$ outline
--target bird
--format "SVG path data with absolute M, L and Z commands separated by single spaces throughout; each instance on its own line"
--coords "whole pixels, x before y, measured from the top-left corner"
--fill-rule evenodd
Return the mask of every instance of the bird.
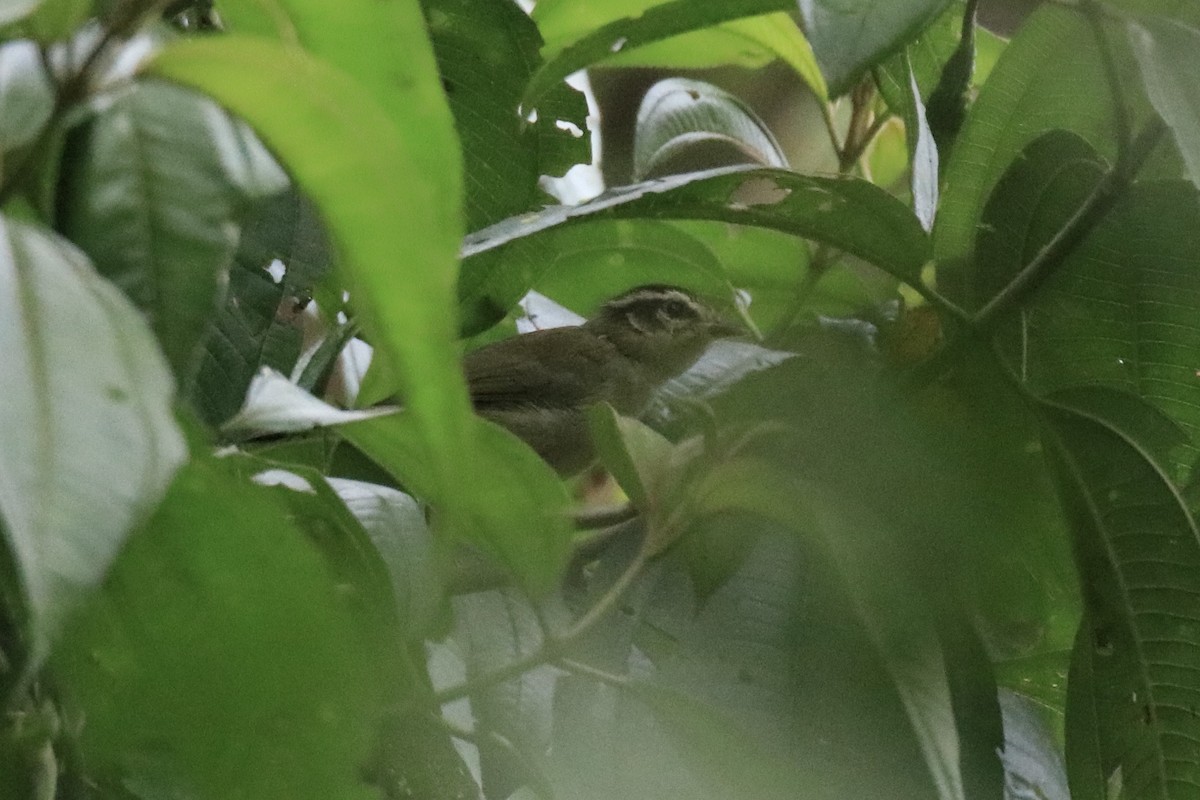
M 685 288 L 660 283 L 635 287 L 605 302 L 596 314 L 579 326 L 536 331 L 490 344 L 467 353 L 462 364 L 475 413 L 505 428 L 525 442 L 562 477 L 576 474 L 596 461 L 587 418 L 588 408 L 605 402 L 623 416 L 638 416 L 644 411 L 656 389 L 692 366 L 716 339 L 743 335 L 747 329 L 727 321 L 710 305 Z

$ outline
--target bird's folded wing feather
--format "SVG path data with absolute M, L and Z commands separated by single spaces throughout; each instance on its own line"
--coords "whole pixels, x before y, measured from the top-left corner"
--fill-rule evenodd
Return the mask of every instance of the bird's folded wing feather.
M 464 359 L 464 369 L 473 404 L 481 410 L 525 406 L 563 407 L 588 405 L 604 397 L 607 383 L 603 378 L 605 366 L 617 355 L 613 346 L 605 340 L 576 329 L 550 329 L 512 338 L 470 353 Z

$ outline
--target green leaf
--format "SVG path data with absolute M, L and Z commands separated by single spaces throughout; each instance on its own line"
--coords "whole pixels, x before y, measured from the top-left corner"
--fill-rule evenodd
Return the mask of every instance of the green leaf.
M 826 96 L 824 81 L 808 43 L 790 15 L 781 12 L 734 20 L 632 49 L 626 47 L 600 62 L 607 66 L 634 66 L 685 69 L 696 69 L 731 65 L 746 68 L 761 68 L 776 59 L 781 59 L 798 74 L 821 100 Z M 543 0 L 534 7 L 533 16 L 547 42 L 542 53 L 548 60 L 593 30 L 623 18 L 633 18 L 653 7 L 662 4 L 662 0 L 624 0 L 620 2 L 590 3 L 573 0 Z
M 1200 70 L 1200 31 L 1168 20 L 1149 17 L 1143 20 L 1128 22 L 1128 32 L 1151 103 L 1172 131 L 1193 183 L 1200 187 L 1200 94 L 1195 81 L 1186 78 Z
M 1050 130 L 1063 129 L 1079 135 L 1108 160 L 1115 156 L 1113 111 L 1103 66 L 1091 27 L 1083 16 L 1069 9 L 1043 6 L 1030 17 L 1000 57 L 966 121 L 944 173 L 944 190 L 934 235 L 935 255 L 939 261 L 957 265 L 969 260 L 987 197 L 1012 162 L 1031 141 Z M 1123 78 L 1132 65 L 1123 60 L 1119 64 Z
M 328 483 L 362 526 L 377 550 L 389 573 L 398 613 L 413 642 L 420 641 L 435 630 L 438 620 L 445 612 L 444 605 L 446 590 L 432 536 L 423 508 L 410 496 L 393 488 L 365 482 L 338 478 L 327 478 Z
M 174 388 L 167 366 L 137 311 L 109 284 L 97 276 L 82 253 L 57 236 L 14 221 L 0 221 L 0 349 L 7 359 L 0 385 L 0 510 L 7 547 L 20 580 L 32 652 L 26 653 L 26 670 L 36 668 L 66 616 L 100 581 L 134 525 L 154 508 L 185 455 L 182 437 L 171 414 Z
M 397 632 L 372 626 L 347 599 L 342 580 L 267 489 L 247 485 L 224 474 L 216 462 L 192 464 L 179 475 L 162 506 L 120 556 L 97 599 L 76 622 L 52 662 L 55 678 L 84 719 L 78 746 L 94 782 L 156 797 L 170 791 L 198 798 L 365 798 L 375 796 L 360 774 L 378 734 L 378 723 L 388 703 L 411 702 L 415 690 L 391 643 Z
M 874 0 L 799 0 L 800 12 L 803 26 L 833 97 L 845 93 L 864 72 L 903 45 L 933 21 L 949 4 L 950 0 L 915 0 L 903 3 Z
M 263 41 L 229 36 L 174 42 L 151 65 L 152 72 L 206 90 L 252 123 L 321 210 L 339 255 L 338 262 L 350 284 L 352 302 L 375 345 L 377 357 L 389 359 L 402 379 L 407 407 L 421 434 L 415 461 L 443 487 L 462 486 L 446 499 L 470 506 L 464 473 L 472 470 L 468 401 L 454 343 L 456 331 L 452 310 L 455 253 L 460 231 L 456 214 L 444 213 L 453 204 L 446 192 L 456 195 L 457 169 L 441 175 L 435 166 L 455 163 L 446 153 L 454 140 L 429 141 L 430 130 L 415 132 L 424 118 L 419 105 L 411 110 L 408 123 L 401 129 L 366 90 L 344 74 L 296 50 Z M 393 268 L 400 253 L 404 254 L 404 270 Z
M 468 257 L 557 226 L 602 219 L 647 217 L 676 220 L 710 220 L 768 228 L 827 243 L 857 256 L 904 280 L 915 281 L 928 257 L 929 239 L 914 216 L 902 203 L 871 183 L 851 178 L 811 177 L 774 169 L 729 168 L 682 175 L 627 187 L 575 207 L 552 207 L 536 216 L 511 219 L 466 237 L 462 255 Z
M 23 19 L 28 16 L 31 12 L 44 2 L 44 0 L 8 0 L 0 8 L 0 25 L 6 25 Z
M 1045 438 L 1069 520 L 1087 608 L 1072 660 L 1067 709 L 1067 740 L 1083 747 L 1074 751 L 1071 774 L 1072 794 L 1105 786 L 1116 772 L 1129 797 L 1179 797 L 1178 786 L 1192 786 L 1200 761 L 1191 743 L 1200 737 L 1200 719 L 1193 710 L 1200 687 L 1200 672 L 1191 668 L 1200 639 L 1200 532 L 1177 491 L 1146 450 L 1101 418 L 1048 403 L 1041 408 L 1045 424 Z
M 705 82 L 682 78 L 668 78 L 653 85 L 645 94 L 638 109 L 635 131 L 633 176 L 635 180 L 681 171 L 673 168 L 682 158 L 689 158 L 688 167 L 719 166 L 745 160 L 769 167 L 787 168 L 787 161 L 778 143 L 765 124 L 745 102 L 721 89 Z
M 557 584 L 570 553 L 569 500 L 563 484 L 547 464 L 508 431 L 480 419 L 473 419 L 476 448 L 471 472 L 458 476 L 459 485 L 436 482 L 419 462 L 421 435 L 407 411 L 399 415 L 351 423 L 339 428 L 344 437 L 416 495 L 448 513 L 437 520 L 443 532 L 476 545 L 495 558 L 530 592 L 542 594 Z
M 7 152 L 30 142 L 49 119 L 54 103 L 53 87 L 42 66 L 35 43 L 28 41 L 15 41 L 0 45 L 0 151 Z
M 1056 130 L 1045 133 L 1026 146 L 1008 168 L 988 199 L 977 236 L 974 259 L 957 274 L 965 284 L 960 292 L 963 304 L 972 309 L 981 308 L 1001 292 L 1053 237 L 1097 186 L 1108 165 L 1084 139 L 1068 131 Z
M 354 80 L 377 105 L 371 112 L 385 114 L 411 149 L 420 154 L 423 175 L 436 176 L 438 192 L 423 186 L 420 190 L 434 204 L 435 219 L 445 220 L 442 227 L 458 224 L 463 188 L 462 166 L 455 145 L 454 121 L 449 111 L 421 10 L 416 3 L 345 0 L 334 6 L 320 0 L 277 0 L 268 4 L 260 0 L 220 0 L 220 15 L 236 31 L 243 22 L 247 32 L 276 39 L 285 46 L 302 47 L 305 52 Z M 384 205 L 398 218 L 405 219 L 401 205 Z M 262 114 L 241 114 L 257 126 Z M 290 90 L 283 89 L 274 102 L 281 103 Z M 275 71 L 291 69 L 287 62 L 276 64 Z M 310 87 L 309 100 L 318 97 L 317 87 Z M 232 98 L 222 95 L 217 99 L 232 106 Z M 409 177 L 408 188 L 417 192 L 417 184 Z M 291 53 L 289 59 L 303 60 L 300 53 Z M 341 113 L 352 115 L 352 109 L 343 109 Z M 211 83 L 199 88 L 210 91 Z M 270 140 L 278 148 L 277 136 Z
M 665 468 L 669 470 L 673 445 L 667 439 L 639 421 L 618 415 L 607 403 L 588 410 L 589 426 L 601 460 L 636 507 L 647 513 L 656 510 L 656 491 L 662 488 Z
M 671 0 L 645 8 L 645 3 L 637 3 L 631 10 L 645 9 L 639 16 L 622 18 L 602 25 L 598 28 L 587 28 L 590 32 L 555 53 L 531 78 L 520 105 L 526 113 L 539 108 L 543 97 L 549 90 L 571 73 L 600 62 L 614 54 L 691 31 L 703 29 L 728 21 L 779 11 L 793 10 L 793 0 L 727 0 L 719 4 L 706 3 L 695 0 Z
M 195 367 L 198 344 L 217 308 L 222 277 L 228 270 L 236 242 L 237 196 L 222 165 L 220 128 L 229 124 L 219 109 L 205 99 L 175 87 L 143 84 L 122 95 L 68 141 L 62 180 L 64 185 L 59 224 L 62 231 L 90 255 L 100 272 L 115 282 L 147 315 L 180 382 L 187 381 Z
M 1167 413 L 1188 431 L 1191 441 L 1179 451 L 1173 469 L 1182 474 L 1195 459 L 1200 435 L 1200 391 L 1195 354 L 1200 347 L 1200 329 L 1185 298 L 1200 297 L 1200 231 L 1194 222 L 1200 217 L 1200 195 L 1191 183 L 1178 181 L 1138 184 L 1114 206 L 1105 219 L 1046 282 L 1025 313 L 1023 324 L 1027 347 L 1022 374 L 1034 390 L 1043 393 L 1084 383 L 1100 383 L 1137 394 Z
M 539 107 L 537 118 L 531 122 L 521 118 L 517 111 L 525 85 L 542 61 L 538 51 L 542 41 L 532 20 L 511 0 L 423 0 L 430 34 L 462 147 L 465 174 L 472 177 L 467 183 L 465 201 L 467 230 L 473 230 L 542 205 L 548 198 L 538 186 L 540 175 L 562 175 L 571 165 L 591 162 L 590 137 L 571 132 L 587 132 L 587 104 L 582 94 L 560 83 Z
M 90 17 L 93 11 L 93 0 L 42 0 L 33 12 L 26 18 L 25 23 L 29 30 L 36 39 L 43 42 L 54 42 L 66 39 Z

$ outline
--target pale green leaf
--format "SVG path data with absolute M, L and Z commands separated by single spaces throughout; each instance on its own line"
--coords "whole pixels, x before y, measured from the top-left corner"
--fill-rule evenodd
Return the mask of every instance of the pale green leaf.
M 1129 23 L 1128 32 L 1151 102 L 1159 114 L 1170 127 L 1193 182 L 1200 188 L 1200 88 L 1194 78 L 1200 69 L 1200 30 L 1153 17 Z
M 133 526 L 153 509 L 185 455 L 183 441 L 170 411 L 175 388 L 162 356 L 136 310 L 115 288 L 97 276 L 83 254 L 57 236 L 14 221 L 0 223 L 0 349 L 6 357 L 0 388 L 0 506 L 7 545 L 23 590 L 34 662 L 44 655 L 66 616 L 100 582 Z

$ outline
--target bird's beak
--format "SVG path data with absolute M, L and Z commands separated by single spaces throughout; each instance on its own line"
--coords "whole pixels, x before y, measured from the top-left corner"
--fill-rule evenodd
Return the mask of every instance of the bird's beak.
M 737 303 L 736 310 L 740 324 L 734 323 L 722 318 L 717 318 L 711 321 L 709 329 L 713 338 L 728 338 L 752 336 L 755 341 L 762 341 L 763 337 L 745 307 Z

